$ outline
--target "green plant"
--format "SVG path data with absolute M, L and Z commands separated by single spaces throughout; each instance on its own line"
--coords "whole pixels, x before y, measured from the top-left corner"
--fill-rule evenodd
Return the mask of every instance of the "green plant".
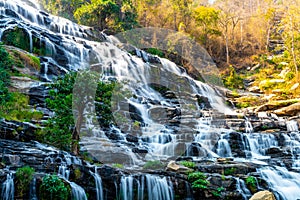
M 231 89 L 237 88 L 242 89 L 244 88 L 243 79 L 243 77 L 236 73 L 235 69 L 233 68 L 235 67 L 230 66 L 229 68 L 230 70 L 229 75 L 223 78 L 223 82 L 225 86 Z
M 249 185 L 253 187 L 256 187 L 256 178 L 252 176 L 248 176 L 245 181 L 247 185 Z
M 76 168 L 74 171 L 74 173 L 75 179 L 79 179 L 81 176 L 81 172 L 79 168 Z
M 194 168 L 196 166 L 194 162 L 188 161 L 180 161 L 180 164 L 186 167 L 190 168 Z
M 156 48 L 149 48 L 145 50 L 147 51 L 146 52 L 151 54 L 156 55 L 163 58 L 164 56 L 165 58 L 165 56 L 164 52 Z
M 56 175 L 46 175 L 43 179 L 40 188 L 40 198 L 43 200 L 68 200 L 69 196 L 70 196 L 70 189 L 66 182 L 65 184 L 62 179 L 61 179 Z
M 188 180 L 192 182 L 192 188 L 197 189 L 206 189 L 209 184 L 210 184 L 208 180 L 206 180 L 207 177 L 203 174 L 205 173 L 199 172 L 193 172 L 188 175 Z
M 125 167 L 123 165 L 118 163 L 114 163 L 113 165 L 112 163 L 112 167 L 122 169 Z
M 236 172 L 236 168 L 232 167 L 230 168 L 225 169 L 224 174 L 225 175 L 232 175 Z
M 16 190 L 18 194 L 22 196 L 28 192 L 29 192 L 30 184 L 31 181 L 33 177 L 34 171 L 34 169 L 28 166 L 24 166 L 24 167 L 17 169 L 16 174 Z
M 218 187 L 217 190 L 213 190 L 212 192 L 213 196 L 220 197 L 221 196 L 221 192 L 225 190 L 224 189 L 223 187 Z
M 159 169 L 164 167 L 164 166 L 159 160 L 155 160 L 153 161 L 148 161 L 144 164 L 143 169 L 154 169 L 152 170 L 156 169 Z
M 134 121 L 133 125 L 132 126 L 133 130 L 134 128 L 135 130 L 140 128 L 141 123 L 138 121 Z

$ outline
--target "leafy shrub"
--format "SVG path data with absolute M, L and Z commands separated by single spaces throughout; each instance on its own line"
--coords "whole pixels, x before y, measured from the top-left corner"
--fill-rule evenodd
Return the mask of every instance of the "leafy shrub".
M 28 193 L 30 187 L 30 183 L 32 180 L 34 172 L 34 169 L 28 166 L 24 166 L 24 167 L 17 169 L 16 174 L 16 187 L 18 194 L 22 196 L 27 193 Z
M 249 176 L 245 179 L 247 180 L 245 181 L 247 185 L 249 185 L 253 187 L 256 187 L 256 181 L 255 177 L 251 176 Z
M 208 180 L 206 180 L 207 177 L 203 174 L 205 173 L 199 172 L 193 172 L 188 175 L 188 180 L 192 182 L 192 188 L 195 189 L 206 189 L 209 184 L 210 184 Z
M 159 169 L 164 167 L 164 166 L 159 160 L 156 160 L 152 161 L 147 161 L 143 167 L 143 169 Z
M 223 78 L 223 82 L 225 86 L 231 89 L 237 88 L 241 89 L 244 88 L 243 79 L 240 75 L 237 74 L 234 68 L 235 67 L 230 66 L 230 71 L 228 76 Z
M 41 200 L 68 200 L 68 199 L 70 195 L 70 189 L 68 185 L 67 187 L 67 184 L 62 181 L 64 180 L 60 179 L 57 175 L 46 175 L 43 179 L 40 188 L 40 194 Z

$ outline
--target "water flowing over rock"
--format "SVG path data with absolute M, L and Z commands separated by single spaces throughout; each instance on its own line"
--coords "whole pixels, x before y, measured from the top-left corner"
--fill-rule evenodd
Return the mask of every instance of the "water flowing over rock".
M 81 150 L 90 154 L 92 160 L 105 163 L 97 167 L 70 154 L 33 141 L 35 139 L 34 132 L 40 128 L 35 122 L 21 122 L 0 119 L 0 149 L 2 160 L 9 169 L 1 169 L 2 197 L 7 200 L 14 198 L 14 170 L 22 166 L 29 165 L 42 174 L 35 174 L 30 193 L 31 199 L 37 199 L 38 195 L 36 191 L 44 174 L 58 172 L 59 176 L 69 184 L 72 190 L 72 197 L 77 200 L 86 200 L 88 192 L 90 199 L 121 199 L 125 200 L 142 199 L 154 200 L 193 199 L 249 199 L 257 190 L 270 190 L 277 199 L 292 200 L 299 198 L 300 140 L 298 120 L 294 119 L 287 120 L 279 116 L 291 116 L 299 114 L 299 104 L 292 101 L 281 104 L 268 103 L 258 108 L 251 115 L 236 113 L 226 105 L 220 89 L 195 79 L 189 72 L 197 70 L 192 64 L 187 70 L 164 58 L 160 58 L 130 45 L 132 51 L 128 51 L 118 37 L 96 32 L 88 27 L 80 26 L 68 20 L 48 14 L 27 1 L 9 0 L 0 0 L 0 39 L 4 44 L 11 45 L 38 56 L 42 67 L 31 73 L 40 80 L 27 78 L 13 77 L 13 87 L 30 96 L 30 105 L 44 113 L 43 121 L 54 114 L 45 107 L 45 99 L 49 97 L 47 82 L 51 82 L 57 77 L 72 71 L 87 69 L 101 73 L 103 81 L 113 80 L 120 84 L 112 93 L 112 111 L 115 121 L 110 127 L 99 127 L 93 106 L 88 105 L 85 111 L 89 114 L 81 128 L 88 134 L 81 136 Z M 183 167 L 180 161 L 189 161 L 196 165 L 192 168 L 203 172 L 210 185 L 193 185 L 186 176 L 190 168 Z M 141 169 L 147 162 L 158 160 L 164 164 L 169 163 L 165 171 Z M 12 35 L 23 38 L 23 44 L 15 44 L 7 39 Z M 203 70 L 209 70 L 213 59 L 207 58 L 202 64 Z M 111 164 L 123 164 L 125 169 L 111 168 Z M 270 109 L 276 109 L 273 114 L 268 113 Z M 28 141 L 17 142 L 11 140 Z
M 15 191 L 13 177 L 11 173 L 6 175 L 8 176 L 7 177 L 5 181 L 2 185 L 2 199 L 5 200 L 10 200 L 14 199 L 14 193 Z

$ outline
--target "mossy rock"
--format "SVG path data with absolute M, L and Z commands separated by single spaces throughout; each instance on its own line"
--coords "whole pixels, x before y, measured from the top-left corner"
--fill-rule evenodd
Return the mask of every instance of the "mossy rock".
M 23 28 L 17 26 L 12 29 L 7 29 L 9 30 L 4 31 L 3 35 L 1 39 L 4 44 L 12 46 L 17 47 L 26 51 L 32 53 L 42 56 L 51 56 L 52 54 L 46 47 L 45 41 L 43 41 L 39 38 L 33 35 L 30 37 L 29 33 Z M 30 43 L 30 42 L 32 39 L 32 47 Z

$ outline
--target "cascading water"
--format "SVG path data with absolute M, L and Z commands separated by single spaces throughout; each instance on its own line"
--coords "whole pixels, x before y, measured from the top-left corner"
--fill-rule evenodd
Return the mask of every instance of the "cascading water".
M 30 184 L 30 200 L 38 200 L 37 196 L 36 185 L 36 179 L 34 176 L 33 179 L 31 183 Z
M 61 164 L 63 165 L 59 166 L 58 174 L 60 175 L 67 180 L 69 180 L 70 170 L 68 168 L 65 164 Z
M 124 176 L 121 178 L 120 189 L 119 197 L 123 200 L 130 200 L 134 199 L 141 200 L 145 199 L 146 196 L 148 200 L 170 200 L 174 199 L 174 194 L 173 187 L 171 181 L 168 181 L 166 177 L 161 178 L 161 177 L 153 175 L 147 174 L 146 175 L 142 175 L 138 177 L 130 176 Z
M 299 130 L 298 124 L 297 121 L 293 121 L 295 120 L 291 121 L 287 121 L 286 123 L 287 129 L 287 131 L 292 132 L 298 132 Z
M 71 188 L 72 195 L 72 199 L 77 200 L 87 200 L 87 197 L 84 189 L 80 186 L 75 183 L 68 180 L 69 178 L 70 171 L 69 170 L 65 164 L 62 164 L 59 168 L 58 174 L 63 178 L 70 184 Z
M 103 156 L 99 160 L 109 157 L 109 162 L 118 163 L 126 155 L 124 163 L 134 165 L 144 163 L 140 160 L 168 159 L 173 156 L 191 156 L 196 159 L 202 158 L 233 157 L 237 160 L 242 156 L 233 148 L 239 148 L 238 152 L 246 152 L 243 161 L 264 160 L 272 161 L 272 154 L 276 150 L 280 150 L 287 155 L 292 154 L 292 164 L 282 162 L 282 167 L 264 167 L 258 170 L 263 178 L 269 181 L 270 186 L 279 198 L 293 200 L 300 197 L 295 191 L 299 190 L 299 185 L 296 180 L 300 178 L 298 173 L 289 171 L 285 168 L 299 169 L 300 163 L 300 142 L 298 125 L 297 121 L 287 121 L 287 133 L 253 133 L 252 123 L 246 118 L 245 123 L 245 133 L 240 132 L 235 134 L 241 141 L 237 144 L 232 145 L 231 130 L 215 126 L 216 118 L 212 113 L 202 117 L 200 111 L 207 109 L 203 103 L 206 99 L 211 107 L 217 114 L 229 111 L 222 99 L 211 86 L 193 79 L 186 71 L 167 59 L 155 57 L 157 63 L 150 63 L 151 55 L 136 48 L 136 56 L 131 55 L 127 52 L 118 48 L 119 39 L 100 34 L 104 42 L 89 41 L 88 37 L 94 37 L 89 28 L 80 26 L 68 20 L 50 15 L 21 1 L 13 0 L 0 0 L 0 13 L 3 17 L 1 21 L 0 38 L 4 37 L 6 33 L 18 27 L 25 31 L 29 39 L 29 46 L 28 51 L 34 53 L 35 42 L 36 38 L 45 50 L 45 55 L 41 55 L 41 64 L 40 79 L 47 82 L 60 75 L 69 71 L 88 68 L 95 68 L 104 75 L 103 80 L 113 79 L 121 83 L 123 88 L 116 92 L 118 97 L 120 91 L 130 93 L 120 101 L 116 101 L 115 113 L 120 114 L 126 119 L 123 125 L 120 119 L 104 137 L 103 131 L 92 125 L 94 118 L 87 120 L 86 129 L 96 129 L 92 133 L 94 137 L 87 138 L 83 137 L 82 147 L 90 145 L 90 150 L 95 150 L 95 155 L 101 154 L 96 150 L 103 148 Z M 132 176 L 123 176 L 120 183 L 115 184 L 120 187 L 119 196 L 123 200 L 143 199 L 147 196 L 149 200 L 166 199 L 174 199 L 174 193 L 171 182 L 166 177 L 162 178 L 154 175 L 141 175 L 140 177 Z M 9 175 L 3 185 L 2 195 L 4 199 L 13 199 L 13 175 Z M 67 167 L 73 163 L 82 164 L 71 156 L 65 156 L 65 165 L 60 166 L 58 173 L 68 181 L 69 171 Z M 75 183 L 70 182 L 73 198 L 78 200 L 87 199 L 84 190 Z M 103 195 L 101 177 L 96 173 L 91 172 L 95 180 L 97 195 L 97 200 L 103 199 Z M 241 179 L 237 179 L 237 187 L 246 199 L 250 197 L 249 191 Z M 114 160 L 107 155 L 107 151 L 122 153 L 117 155 Z M 46 159 L 52 163 L 54 158 L 50 156 Z M 7 9 L 14 12 L 7 13 Z
M 251 193 L 246 186 L 244 181 L 242 179 L 238 178 L 236 178 L 236 186 L 237 190 L 241 195 L 242 193 L 242 195 L 245 200 L 249 199 L 252 195 Z
M 8 176 L 7 177 L 5 181 L 2 185 L 2 199 L 5 200 L 14 200 L 14 191 L 15 193 L 14 183 L 13 174 L 11 173 L 6 175 Z
M 104 200 L 103 195 L 102 179 L 101 178 L 97 172 L 97 168 L 95 168 L 95 173 L 94 173 L 90 171 L 90 172 L 94 178 L 95 180 L 96 186 L 97 200 Z
M 267 180 L 270 187 L 275 193 L 276 199 L 289 200 L 295 199 L 299 199 L 300 197 L 300 192 L 299 194 L 300 188 L 300 182 L 299 184 L 300 174 L 298 173 L 289 171 L 285 168 L 276 166 L 277 167 L 269 167 L 258 169 L 264 179 Z
M 69 182 L 71 187 L 72 193 L 72 198 L 76 200 L 87 200 L 87 197 L 84 189 L 80 186 L 73 182 Z

